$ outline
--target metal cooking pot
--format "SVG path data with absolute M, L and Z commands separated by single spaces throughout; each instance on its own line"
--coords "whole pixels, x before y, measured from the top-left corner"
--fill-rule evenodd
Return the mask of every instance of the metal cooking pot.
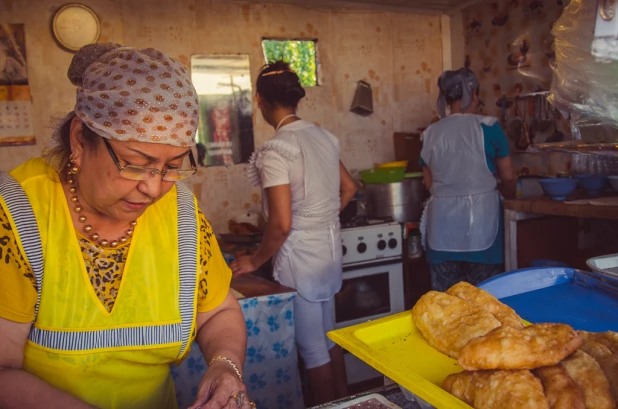
M 392 217 L 394 221 L 405 223 L 406 222 L 419 222 L 421 218 L 423 207 L 427 194 L 422 178 L 408 178 L 400 182 L 379 184 L 366 184 L 364 187 L 364 196 L 367 216 L 381 218 L 388 217 Z

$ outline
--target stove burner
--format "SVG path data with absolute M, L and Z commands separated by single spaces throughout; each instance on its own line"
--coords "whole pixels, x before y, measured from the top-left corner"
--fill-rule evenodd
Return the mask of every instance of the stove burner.
M 390 217 L 378 218 L 370 218 L 366 216 L 358 216 L 340 224 L 343 229 L 369 226 L 389 223 L 393 222 L 393 218 L 389 216 Z

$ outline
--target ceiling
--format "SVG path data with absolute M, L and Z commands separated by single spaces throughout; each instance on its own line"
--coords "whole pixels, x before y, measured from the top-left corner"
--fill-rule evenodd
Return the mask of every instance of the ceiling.
M 470 5 L 484 1 L 485 0 L 227 0 L 231 1 L 245 3 L 267 3 L 290 4 L 308 7 L 317 7 L 348 8 L 387 11 L 394 11 L 427 14 L 444 14 L 451 15 Z

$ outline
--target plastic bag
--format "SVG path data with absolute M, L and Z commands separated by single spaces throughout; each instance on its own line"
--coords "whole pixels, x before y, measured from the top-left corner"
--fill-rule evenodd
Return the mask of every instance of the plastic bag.
M 561 16 L 556 22 L 552 31 L 555 38 L 554 44 L 556 59 L 552 66 L 554 73 L 549 101 L 557 108 L 571 113 L 571 122 L 580 128 L 583 141 L 593 143 L 618 141 L 618 80 L 618 62 L 606 59 L 600 61 L 592 55 L 597 2 L 592 0 L 572 0 L 564 10 Z

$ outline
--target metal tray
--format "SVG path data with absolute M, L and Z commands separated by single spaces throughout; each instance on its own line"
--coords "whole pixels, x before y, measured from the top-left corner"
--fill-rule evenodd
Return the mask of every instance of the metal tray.
M 592 258 L 586 261 L 587 266 L 595 272 L 600 274 L 606 276 L 613 278 L 618 279 L 618 254 L 613 254 L 611 255 L 601 256 Z
M 361 409 L 366 407 L 362 405 L 373 399 L 385 406 L 391 409 L 402 409 L 401 407 L 389 401 L 381 395 L 377 394 L 368 395 L 356 398 L 350 401 L 333 405 L 327 405 L 322 407 L 325 409 L 340 409 L 357 408 Z

